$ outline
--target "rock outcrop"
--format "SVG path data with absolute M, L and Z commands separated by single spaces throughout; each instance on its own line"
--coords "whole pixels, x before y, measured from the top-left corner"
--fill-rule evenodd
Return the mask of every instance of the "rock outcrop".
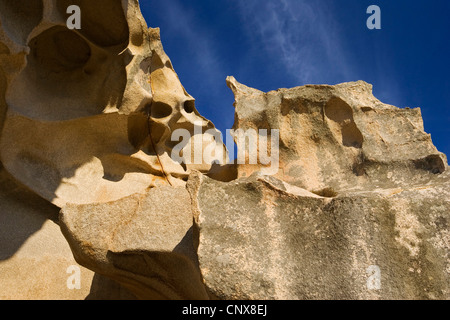
M 432 184 L 402 189 L 381 189 L 374 191 L 357 191 L 331 197 L 322 197 L 272 177 L 255 175 L 232 182 L 224 183 L 200 175 L 191 177 L 190 183 L 198 214 L 199 242 L 198 254 L 201 271 L 208 290 L 221 299 L 436 299 L 449 299 L 450 243 L 448 223 L 450 208 L 450 181 L 447 173 Z M 379 272 L 378 286 L 370 285 L 373 270 Z
M 232 77 L 226 79 L 235 96 L 235 139 L 244 162 L 223 164 L 227 152 L 212 123 L 199 115 L 193 98 L 183 88 L 162 46 L 158 29 L 148 29 L 136 0 L 83 1 L 53 0 L 14 1 L 0 0 L 0 283 L 2 299 L 82 299 L 260 299 L 449 299 L 450 269 L 450 180 L 446 156 L 438 151 L 423 126 L 420 109 L 402 109 L 382 103 L 372 95 L 371 85 L 361 81 L 336 85 L 311 85 L 265 93 L 241 84 Z M 71 291 L 67 287 L 67 266 L 81 264 L 83 290 Z M 78 5 L 83 13 L 83 26 L 79 31 L 66 28 L 67 6 Z M 180 128 L 189 135 L 177 160 L 170 155 L 181 146 L 171 135 Z M 255 141 L 244 135 L 251 130 L 257 134 Z M 240 145 L 248 138 L 250 145 Z
M 193 99 L 182 86 L 161 44 L 159 29 L 148 29 L 137 0 L 75 1 L 55 0 L 7 1 L 0 0 L 0 162 L 11 177 L 44 199 L 61 208 L 68 204 L 99 204 L 114 201 L 138 194 L 145 195 L 150 188 L 163 185 L 184 186 L 190 171 L 194 169 L 207 173 L 212 163 L 183 164 L 172 160 L 171 151 L 179 141 L 172 141 L 171 136 L 176 129 L 184 129 L 192 139 L 182 142 L 187 145 L 197 141 L 211 141 L 215 130 L 213 124 L 198 113 Z M 55 255 L 54 268 L 45 268 L 46 263 L 37 264 L 11 258 L 15 244 L 24 241 L 22 229 L 28 230 L 20 213 L 15 217 L 6 205 L 12 195 L 8 193 L 2 200 L 2 233 L 0 254 L 7 255 L 2 263 L 3 276 L 2 284 L 16 283 L 20 288 L 23 279 L 28 279 L 28 274 L 11 272 L 23 261 L 24 268 L 42 268 L 50 273 L 36 278 L 46 282 L 45 289 L 33 291 L 37 299 L 53 297 L 59 293 L 61 298 L 79 298 L 89 292 L 89 283 L 94 274 L 86 269 L 83 285 L 84 290 L 66 293 L 67 263 L 74 264 L 73 257 L 67 252 L 68 247 L 59 233 L 57 239 L 54 229 L 59 225 L 44 219 L 43 226 L 53 226 L 38 231 L 43 237 L 36 255 L 49 260 L 54 252 L 50 249 L 57 243 L 61 245 L 61 258 Z M 67 8 L 71 5 L 78 5 L 82 13 L 82 28 L 71 30 L 66 26 Z M 100 275 L 95 277 L 90 298 L 100 297 L 103 293 L 100 287 L 106 283 Z M 105 297 L 114 298 L 127 296 L 119 286 L 106 285 L 113 293 Z M 2 297 L 31 298 L 31 294 L 14 294 L 12 289 Z M 58 222 L 57 215 L 58 208 L 52 206 L 52 217 Z M 28 192 L 21 201 L 33 203 L 33 198 L 27 198 Z M 40 208 L 37 213 L 46 216 L 46 208 Z M 223 144 L 217 142 L 216 149 L 224 151 Z M 31 207 L 28 214 L 31 220 L 34 211 Z M 40 287 L 29 280 L 30 287 Z M 191 155 L 181 154 L 182 159 Z
M 228 182 L 211 179 L 196 170 L 189 176 L 187 187 L 192 201 L 187 200 L 184 188 L 152 189 L 146 197 L 139 196 L 96 207 L 66 207 L 62 212 L 63 230 L 78 260 L 84 265 L 116 279 L 141 298 L 207 298 L 206 291 L 210 296 L 226 299 L 445 299 L 449 298 L 450 244 L 448 224 L 450 208 L 450 182 L 445 155 L 438 152 L 423 129 L 419 110 L 404 110 L 384 105 L 373 97 L 369 85 L 363 82 L 341 84 L 336 86 L 309 86 L 264 93 L 245 87 L 230 78 L 229 82 L 236 94 L 236 128 L 279 129 L 280 143 L 280 170 L 271 177 L 261 174 L 264 165 L 236 164 L 238 178 Z M 160 275 L 166 285 L 151 283 L 162 264 L 169 274 Z M 347 144 L 347 132 L 357 133 L 360 143 Z M 159 249 L 167 254 L 156 260 Z M 288 98 L 288 106 L 276 105 Z M 180 251 L 181 243 L 190 244 Z M 200 284 L 200 272 L 206 289 Z M 285 169 L 296 166 L 298 171 Z
M 210 292 L 223 299 L 449 299 L 450 239 L 448 223 L 450 216 L 450 178 L 445 155 L 438 152 L 424 131 L 419 109 L 401 109 L 381 103 L 372 94 L 370 85 L 362 81 L 331 86 L 307 86 L 264 93 L 240 84 L 230 76 L 228 84 L 235 94 L 236 120 L 233 129 L 258 129 L 279 130 L 279 170 L 272 177 L 261 175 L 264 164 L 236 164 L 238 180 L 221 182 L 193 173 L 188 182 L 199 232 L 198 258 L 205 284 Z M 245 150 L 248 158 L 251 150 Z
M 171 150 L 180 141 L 172 141 L 171 136 L 176 129 L 186 129 L 193 138 L 185 144 L 193 143 L 196 124 L 200 129 L 200 138 L 210 142 L 213 137 L 207 130 L 214 130 L 212 123 L 199 115 L 193 99 L 182 86 L 161 44 L 158 29 L 148 29 L 137 0 L 81 1 L 38 0 L 38 1 L 0 1 L 0 19 L 2 26 L 0 33 L 0 94 L 0 121 L 4 118 L 0 146 L 0 158 L 5 168 L 17 179 L 42 197 L 61 207 L 68 203 L 84 204 L 113 201 L 137 193 L 144 193 L 147 188 L 160 184 L 184 185 L 191 168 L 207 172 L 212 162 L 193 165 L 183 165 L 171 159 Z M 83 15 L 83 28 L 70 30 L 66 26 L 68 5 L 78 5 Z
M 62 209 L 60 220 L 62 224 L 62 230 L 71 247 L 77 261 L 81 264 L 120 283 L 141 299 L 209 299 L 208 295 L 201 279 L 194 241 L 194 227 L 189 194 L 184 187 L 164 186 L 150 189 L 146 195 L 136 194 L 123 199 L 105 204 L 69 205 Z
M 232 76 L 226 79 L 235 96 L 236 119 L 233 128 L 237 130 L 259 129 L 279 130 L 279 169 L 274 175 L 284 181 L 319 194 L 324 190 L 368 190 L 425 184 L 437 174 L 444 172 L 447 167 L 447 157 L 436 150 L 429 134 L 425 133 L 420 109 L 401 109 L 381 102 L 373 96 L 371 85 L 362 81 L 332 85 L 310 85 L 289 89 L 282 89 L 265 93 L 238 83 Z M 264 165 L 238 165 L 237 177 L 249 176 L 253 171 L 259 171 Z

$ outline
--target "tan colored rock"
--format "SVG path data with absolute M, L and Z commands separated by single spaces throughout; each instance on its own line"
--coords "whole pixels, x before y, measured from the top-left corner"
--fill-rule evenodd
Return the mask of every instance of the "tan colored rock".
M 450 243 L 448 228 L 450 208 L 450 179 L 445 155 L 436 150 L 429 135 L 425 133 L 419 109 L 401 109 L 381 103 L 372 95 L 371 86 L 365 82 L 346 83 L 334 86 L 318 85 L 279 90 L 266 93 L 244 86 L 230 76 L 228 84 L 235 94 L 235 130 L 279 129 L 279 170 L 272 176 L 263 176 L 264 164 L 239 164 L 235 166 L 237 180 L 221 182 L 193 172 L 188 182 L 199 232 L 198 263 L 209 292 L 223 299 L 449 299 Z M 251 156 L 250 147 L 246 152 L 247 161 Z
M 438 151 L 432 142 L 430 135 L 424 132 L 420 109 L 401 109 L 381 102 L 373 96 L 371 85 L 361 81 L 334 85 L 309 85 L 288 89 L 282 89 L 265 93 L 238 83 L 232 76 L 226 79 L 235 96 L 235 118 L 234 129 L 278 129 L 280 136 L 279 159 L 280 165 L 276 177 L 291 184 L 320 194 L 330 190 L 364 190 L 407 186 L 426 183 L 434 176 L 445 171 L 447 167 L 447 157 Z M 237 165 L 237 177 L 243 177 L 260 170 L 264 165 Z
M 62 231 L 68 241 L 77 261 L 81 264 L 120 283 L 127 288 L 139 299 L 208 299 L 209 297 L 203 285 L 198 267 L 198 262 L 194 240 L 195 229 L 193 225 L 193 218 L 189 194 L 184 187 L 164 186 L 150 189 L 146 195 L 136 194 L 120 200 L 103 204 L 77 205 L 68 205 L 62 209 L 60 218 Z
M 432 185 L 399 189 L 384 189 L 360 192 L 351 192 L 330 198 L 319 196 L 272 177 L 254 175 L 228 183 L 220 182 L 199 174 L 191 176 L 188 184 L 198 216 L 199 240 L 198 254 L 201 271 L 207 288 L 220 299 L 309 299 L 450 299 L 450 237 L 448 225 L 450 217 L 450 178 L 448 172 L 435 180 Z
M 171 159 L 172 148 L 180 141 L 171 141 L 171 135 L 176 129 L 185 128 L 193 138 L 185 143 L 194 143 L 194 123 L 200 127 L 201 139 L 211 141 L 212 135 L 204 132 L 214 128 L 211 122 L 201 117 L 195 108 L 194 99 L 185 91 L 161 45 L 158 28 L 148 30 L 137 0 L 85 1 L 68 1 L 45 0 L 28 2 L 0 1 L 0 122 L 4 122 L 0 145 L 0 158 L 5 168 L 16 178 L 42 197 L 61 207 L 68 203 L 93 203 L 117 200 L 135 193 L 144 193 L 147 188 L 162 184 L 183 185 L 192 167 L 207 172 L 212 164 L 204 162 L 195 165 L 183 165 Z M 66 26 L 66 10 L 69 5 L 77 5 L 81 7 L 83 27 L 79 30 L 69 30 Z M 224 149 L 223 144 L 217 144 L 217 148 Z
M 0 159 L 6 170 L 35 193 L 59 207 L 72 203 L 65 210 L 83 211 L 77 204 L 92 204 L 99 207 L 114 200 L 144 198 L 150 188 L 162 185 L 184 186 L 190 171 L 195 169 L 207 172 L 212 165 L 203 158 L 199 164 L 181 164 L 171 159 L 171 151 L 180 141 L 171 141 L 171 134 L 178 129 L 185 129 L 191 138 L 183 143 L 192 145 L 194 140 L 210 142 L 213 136 L 205 130 L 215 130 L 213 124 L 201 116 L 195 108 L 195 101 L 182 86 L 161 44 L 159 29 L 148 29 L 140 12 L 138 0 L 83 1 L 44 0 L 24 2 L 0 1 Z M 6 260 L 2 264 L 2 284 L 8 285 L 17 284 L 15 288 L 4 291 L 2 298 L 72 298 L 107 299 L 136 297 L 117 284 L 83 268 L 83 291 L 69 292 L 65 291 L 67 263 L 76 264 L 59 230 L 57 220 L 42 222 L 44 227 L 32 235 L 20 235 L 42 210 L 25 207 L 22 216 L 21 210 L 16 216 L 4 206 L 1 218 L 5 220 L 5 235 L 0 253 Z M 143 250 L 148 250 L 149 255 L 132 252 L 141 249 L 134 238 L 115 243 L 117 251 L 108 252 L 108 258 L 114 264 L 109 268 L 131 268 L 129 273 L 134 274 L 145 266 L 132 262 L 140 257 L 153 261 L 148 274 L 150 279 L 143 283 L 152 289 L 142 294 L 140 285 L 131 285 L 140 298 L 179 297 L 203 298 L 207 296 L 201 283 L 191 239 L 192 218 L 187 193 L 183 188 L 185 194 L 182 219 L 180 229 L 187 240 L 181 243 L 176 232 L 172 235 L 178 242 L 166 241 L 178 218 L 164 217 L 159 229 L 142 227 L 144 231 L 160 238 L 160 242 L 142 244 Z M 69 5 L 79 5 L 82 13 L 82 29 L 70 31 L 66 26 L 66 10 Z M 155 274 L 163 278 L 175 274 L 176 282 L 173 286 L 151 278 Z M 27 191 L 24 207 L 38 199 Z M 30 249 L 11 248 L 20 241 L 30 244 Z M 53 215 L 59 210 L 42 200 L 43 208 L 50 205 Z M 145 220 L 151 227 L 158 213 L 152 212 L 154 220 Z M 7 233 L 6 226 L 15 228 L 17 232 Z M 223 144 L 216 143 L 218 150 L 225 151 Z M 132 212 L 124 206 L 123 217 Z M 129 229 L 129 236 L 136 235 L 135 230 Z M 99 270 L 108 275 L 111 269 Z M 18 267 L 23 273 L 13 274 Z M 93 261 L 80 259 L 87 265 Z M 180 266 L 187 270 L 177 271 Z M 185 158 L 191 155 L 181 154 Z M 72 221 L 64 215 L 66 221 Z
M 31 192 L 16 182 L 1 168 L 0 173 L 0 295 L 0 300 L 78 300 L 87 298 L 92 299 L 114 299 L 130 297 L 128 293 L 118 285 L 112 284 L 98 275 L 94 276 L 94 272 L 79 265 L 75 260 L 68 244 L 61 232 L 58 223 L 58 215 L 59 209 Z M 69 266 L 75 266 L 80 268 L 80 289 L 70 289 L 67 285 L 70 276 L 75 273 L 67 273 Z
M 0 171 L 0 286 L 2 299 L 201 299 L 218 298 L 231 299 L 448 299 L 450 266 L 448 222 L 450 209 L 449 179 L 446 156 L 436 150 L 424 128 L 419 109 L 401 109 L 382 103 L 373 96 L 371 86 L 363 81 L 335 85 L 312 85 L 264 93 L 241 84 L 231 77 L 227 81 L 235 96 L 236 118 L 234 129 L 279 130 L 279 165 L 272 176 L 262 175 L 268 167 L 262 164 L 211 165 L 211 159 L 202 158 L 198 165 L 180 164 L 169 157 L 180 143 L 170 138 L 177 128 L 187 130 L 192 153 L 181 155 L 186 162 L 195 150 L 194 141 L 203 141 L 206 148 L 216 132 L 212 123 L 199 115 L 193 99 L 183 88 L 162 46 L 158 29 L 148 29 L 136 0 L 64 0 L 0 1 L 0 160 L 5 169 Z M 83 15 L 82 30 L 66 29 L 67 6 L 80 5 Z M 81 290 L 67 289 L 68 266 L 81 264 Z M 215 156 L 225 155 L 224 145 L 217 141 Z M 276 153 L 274 146 L 260 146 Z

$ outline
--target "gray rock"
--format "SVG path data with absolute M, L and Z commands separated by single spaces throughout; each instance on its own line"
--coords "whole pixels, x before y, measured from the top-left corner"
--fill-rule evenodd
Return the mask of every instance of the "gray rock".
M 207 288 L 221 299 L 448 299 L 450 263 L 449 257 L 450 241 L 448 224 L 450 216 L 449 177 L 447 173 L 433 184 L 402 189 L 383 189 L 367 192 L 355 192 L 329 197 L 321 197 L 271 177 L 254 175 L 227 183 L 216 181 L 199 174 L 190 178 L 189 189 L 195 200 L 200 238 L 198 253 L 201 271 Z M 377 275 L 370 272 L 379 272 L 380 278 L 378 283 Z

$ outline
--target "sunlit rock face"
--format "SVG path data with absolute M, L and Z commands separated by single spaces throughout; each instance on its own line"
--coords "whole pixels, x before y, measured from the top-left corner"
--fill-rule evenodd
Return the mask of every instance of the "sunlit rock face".
M 232 76 L 226 81 L 235 94 L 235 104 L 236 112 L 234 128 L 245 130 L 251 128 L 279 130 L 279 166 L 273 174 L 280 179 L 313 192 L 321 193 L 350 190 L 372 190 L 378 188 L 392 188 L 425 183 L 437 175 L 444 172 L 447 167 L 447 157 L 433 146 L 430 134 L 425 133 L 420 109 L 401 109 L 381 102 L 372 95 L 372 85 L 362 81 L 332 85 L 310 85 L 267 92 L 262 92 L 239 83 Z M 249 176 L 253 171 L 261 170 L 261 165 L 244 165 L 238 166 L 238 177 Z
M 311 85 L 265 93 L 241 84 L 230 76 L 228 84 L 235 94 L 235 129 L 266 129 L 279 131 L 279 169 L 271 176 L 262 175 L 262 164 L 241 164 L 236 166 L 237 179 L 229 182 L 216 181 L 196 172 L 192 174 L 188 183 L 199 233 L 198 260 L 208 291 L 223 299 L 449 299 L 449 258 L 450 178 L 445 155 L 437 151 L 429 135 L 425 133 L 419 109 L 402 109 L 382 103 L 372 95 L 371 86 L 363 81 L 334 85 Z
M 47 1 L 0 1 L 0 19 L 2 26 L 0 37 L 0 51 L 1 119 L 3 126 L 0 147 L 1 162 L 12 175 L 44 198 L 61 207 L 67 203 L 90 203 L 113 201 L 159 184 L 183 185 L 193 167 L 204 172 L 209 170 L 211 163 L 201 162 L 196 165 L 183 165 L 171 159 L 171 151 L 179 141 L 172 141 L 171 136 L 176 129 L 186 129 L 193 137 L 195 124 L 200 127 L 201 140 L 211 141 L 211 136 L 204 132 L 214 128 L 211 122 L 200 116 L 195 107 L 195 101 L 184 89 L 162 47 L 158 29 L 148 29 L 136 1 Z M 66 27 L 67 6 L 77 4 L 82 12 L 82 28 L 70 30 Z

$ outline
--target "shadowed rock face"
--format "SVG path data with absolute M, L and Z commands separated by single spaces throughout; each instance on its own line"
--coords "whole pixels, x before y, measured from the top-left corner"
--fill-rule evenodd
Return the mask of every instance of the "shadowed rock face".
M 102 274 L 107 275 L 132 291 L 140 299 L 209 299 L 208 295 L 203 285 L 198 267 L 198 261 L 194 244 L 194 229 L 189 194 L 184 187 L 176 188 L 165 186 L 151 189 L 146 195 L 134 195 L 108 204 L 68 205 L 62 210 L 60 220 L 63 233 L 68 240 L 77 261 L 81 264 Z
M 148 30 L 136 0 L 74 0 L 10 1 L 0 0 L 0 181 L 1 217 L 6 223 L 0 231 L 0 240 L 9 242 L 0 252 L 3 283 L 14 283 L 23 276 L 10 272 L 23 262 L 30 269 L 28 246 L 40 245 L 35 255 L 46 257 L 35 267 L 65 273 L 65 263 L 73 263 L 55 230 L 58 224 L 77 262 L 96 273 L 88 298 L 193 299 L 221 298 L 226 299 L 448 299 L 450 266 L 448 225 L 450 208 L 449 179 L 446 156 L 436 150 L 429 135 L 425 133 L 419 109 L 401 109 L 382 103 L 373 96 L 371 86 L 363 81 L 334 85 L 311 85 L 265 93 L 241 84 L 231 77 L 226 80 L 235 95 L 235 129 L 279 129 L 279 166 L 272 176 L 263 175 L 268 164 L 232 164 L 211 168 L 211 164 L 181 165 L 169 158 L 176 142 L 170 140 L 172 131 L 182 128 L 191 133 L 190 145 L 195 141 L 194 122 L 201 123 L 201 141 L 210 141 L 212 136 L 204 131 L 215 127 L 197 112 L 193 98 L 185 91 L 163 49 L 157 28 Z M 68 30 L 65 25 L 66 7 L 72 4 L 80 6 L 83 15 L 82 30 Z M 64 293 L 63 277 L 43 274 L 48 288 L 53 288 L 64 297 L 81 297 Z M 24 298 L 46 298 L 48 292 L 31 291 Z M 54 245 L 66 251 L 54 255 Z M 15 178 L 31 190 L 22 188 Z M 14 291 L 4 298 L 14 298 Z M 222 142 L 215 146 L 223 151 Z M 25 250 L 18 250 L 26 241 Z M 30 217 L 30 223 L 20 227 Z
M 69 245 L 60 230 L 58 219 L 59 208 L 33 193 L 18 182 L 0 166 L 0 285 L 2 289 L 0 293 L 0 300 L 11 300 L 18 299 L 22 300 L 43 299 L 61 300 L 100 299 L 136 299 L 132 294 L 113 281 L 77 264 L 74 258 Z M 72 266 L 79 267 L 80 275 L 79 289 L 70 290 L 67 286 L 68 279 L 74 273 L 67 273 L 68 268 Z

